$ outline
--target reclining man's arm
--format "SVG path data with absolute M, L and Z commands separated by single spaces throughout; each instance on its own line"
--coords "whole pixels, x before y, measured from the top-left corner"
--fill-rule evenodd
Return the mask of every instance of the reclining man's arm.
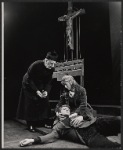
M 25 139 L 20 142 L 20 145 L 21 147 L 26 146 L 33 144 L 40 144 L 47 143 L 51 143 L 57 140 L 58 138 L 59 140 L 59 135 L 56 130 L 53 130 L 52 132 L 48 134 L 43 136 L 39 136 L 35 138 L 29 139 Z

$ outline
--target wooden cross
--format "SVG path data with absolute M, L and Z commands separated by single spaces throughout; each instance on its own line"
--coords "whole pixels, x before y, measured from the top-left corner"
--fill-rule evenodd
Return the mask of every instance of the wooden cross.
M 86 13 L 85 12 L 85 10 L 83 9 L 81 9 L 77 11 L 73 11 L 72 6 L 72 2 L 68 2 L 68 14 L 60 17 L 59 16 L 58 21 L 66 21 L 66 36 L 67 40 L 66 38 L 67 43 L 66 46 L 71 50 L 71 54 L 72 56 L 71 56 L 73 60 L 73 55 L 74 46 L 74 42 L 73 38 L 74 40 L 73 33 L 73 19 L 79 15 L 82 14 Z M 68 56 L 67 57 L 68 59 Z

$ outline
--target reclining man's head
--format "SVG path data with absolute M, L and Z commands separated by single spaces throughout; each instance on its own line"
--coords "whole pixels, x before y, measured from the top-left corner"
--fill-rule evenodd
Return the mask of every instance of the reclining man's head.
M 69 105 L 61 105 L 63 106 L 59 107 L 58 112 L 58 116 L 61 115 L 65 116 L 69 116 L 70 114 L 70 109 Z

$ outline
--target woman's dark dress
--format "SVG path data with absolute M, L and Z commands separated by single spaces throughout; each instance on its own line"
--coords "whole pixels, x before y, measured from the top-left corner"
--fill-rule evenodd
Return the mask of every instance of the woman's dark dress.
M 44 66 L 44 62 L 41 60 L 37 60 L 39 61 L 36 61 L 32 64 L 30 66 L 27 72 L 24 76 L 23 78 L 21 91 L 20 95 L 18 108 L 17 111 L 17 118 L 19 119 L 23 119 L 27 121 L 37 121 L 48 118 L 50 114 L 49 97 L 45 98 L 40 98 L 36 93 L 37 89 L 38 90 L 42 92 L 42 90 L 47 91 L 49 96 L 51 86 L 52 76 L 54 69 L 48 69 Z

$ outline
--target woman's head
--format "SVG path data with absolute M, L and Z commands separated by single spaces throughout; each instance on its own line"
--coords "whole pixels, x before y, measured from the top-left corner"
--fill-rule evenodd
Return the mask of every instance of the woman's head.
M 45 67 L 49 69 L 51 69 L 55 67 L 56 61 L 45 58 L 44 63 Z
M 55 52 L 48 52 L 44 61 L 44 64 L 46 68 L 50 69 L 54 68 L 58 57 L 58 54 Z
M 57 61 L 58 57 L 58 55 L 55 51 L 53 52 L 48 52 L 46 56 L 46 57 L 48 60 Z
M 72 85 L 76 83 L 75 79 L 70 75 L 65 75 L 62 77 L 61 84 L 65 86 L 65 88 L 68 88 L 66 89 L 71 90 L 72 86 Z

